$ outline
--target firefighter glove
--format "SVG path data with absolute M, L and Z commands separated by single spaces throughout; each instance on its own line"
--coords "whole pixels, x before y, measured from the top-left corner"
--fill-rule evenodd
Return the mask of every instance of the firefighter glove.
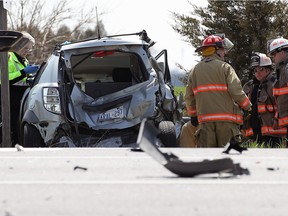
M 30 65 L 26 66 L 23 70 L 25 73 L 26 74 L 32 74 L 36 73 L 39 68 L 39 66 L 37 65 Z
M 248 118 L 249 117 L 250 117 L 252 113 L 252 109 L 251 106 L 248 110 L 244 110 L 244 117 Z

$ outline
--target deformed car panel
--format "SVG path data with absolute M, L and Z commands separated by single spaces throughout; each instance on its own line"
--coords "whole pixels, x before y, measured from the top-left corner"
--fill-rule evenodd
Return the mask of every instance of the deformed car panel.
M 103 45 L 99 45 L 100 41 L 102 40 L 98 41 L 96 45 L 91 42 L 87 44 L 91 44 L 90 47 L 86 47 L 85 49 L 77 47 L 77 50 L 75 46 L 71 45 L 74 48 L 70 50 L 66 49 L 70 46 L 69 44 L 63 48 L 62 52 L 64 53 L 63 58 L 64 56 L 65 63 L 67 68 L 72 68 L 73 66 L 71 59 L 73 55 L 79 55 L 96 52 L 99 51 L 116 51 L 116 50 L 120 52 L 129 52 L 134 53 L 139 55 L 145 66 L 148 70 L 151 70 L 152 68 L 150 65 L 149 57 L 148 57 L 146 52 L 142 49 L 143 44 L 139 43 L 134 45 L 130 43 L 129 45 L 128 41 L 126 45 L 124 45 L 118 44 L 121 41 L 117 40 L 113 40 Z M 116 44 L 118 45 L 110 45 L 114 43 L 118 43 Z
M 75 118 L 77 122 L 84 122 L 90 127 L 96 130 L 99 129 L 121 129 L 133 126 L 140 123 L 144 117 L 148 117 L 153 115 L 154 111 L 155 103 L 155 88 L 157 88 L 157 84 L 155 83 L 155 79 L 153 79 L 130 87 L 112 94 L 107 95 L 94 99 L 84 93 L 75 85 L 72 91 L 71 98 L 75 113 Z M 83 109 L 84 105 L 96 106 L 111 102 L 129 95 L 133 95 L 132 96 L 131 100 L 118 105 L 123 107 L 124 113 L 123 118 L 117 118 L 105 120 L 101 120 L 99 117 L 104 111 L 87 111 Z M 71 106 L 69 110 L 71 116 L 73 115 Z
M 142 118 L 149 118 L 158 127 L 162 121 L 171 122 L 161 128 L 174 137 L 174 125 L 182 121 L 177 106 L 177 99 L 174 94 L 172 86 L 169 79 L 170 73 L 167 61 L 167 51 L 163 51 L 157 58 L 161 56 L 161 62 L 156 60 L 150 52 L 150 44 L 141 39 L 136 41 L 110 38 L 97 38 L 57 46 L 45 65 L 36 76 L 34 82 L 30 84 L 31 89 L 24 101 L 22 113 L 20 134 L 22 139 L 27 141 L 26 147 L 29 147 L 29 139 L 23 139 L 26 135 L 23 128 L 30 129 L 29 134 L 34 134 L 36 127 L 47 146 L 67 146 L 71 147 L 90 146 L 103 146 L 109 138 L 113 137 L 118 146 L 125 146 L 129 144 L 135 144 Z M 37 117 L 30 120 L 26 112 L 32 112 Z M 177 145 L 175 133 L 175 141 L 172 145 Z M 141 32 L 134 35 L 141 36 Z M 22 118 L 27 115 L 27 119 Z
M 205 160 L 198 162 L 185 162 L 181 160 L 175 155 L 172 153 L 164 153 L 158 148 L 157 141 L 158 132 L 156 128 L 150 123 L 145 118 L 141 124 L 137 140 L 137 144 L 138 144 L 140 148 L 170 171 L 176 174 L 181 177 L 193 177 L 198 175 L 216 173 L 226 173 L 232 176 L 241 175 L 245 174 L 248 175 L 250 174 L 249 170 L 241 167 L 239 164 L 234 164 L 231 158 L 223 158 L 211 160 Z

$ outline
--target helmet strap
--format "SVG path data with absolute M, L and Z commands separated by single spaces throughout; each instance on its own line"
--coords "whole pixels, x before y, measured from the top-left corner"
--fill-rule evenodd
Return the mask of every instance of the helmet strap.
M 206 48 L 202 51 L 202 56 L 207 57 L 205 56 L 209 56 L 215 53 L 216 52 L 216 48 L 212 46 L 210 46 Z

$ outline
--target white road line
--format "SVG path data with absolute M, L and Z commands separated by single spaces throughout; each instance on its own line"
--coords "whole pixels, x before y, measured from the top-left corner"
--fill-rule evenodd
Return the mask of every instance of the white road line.
M 127 156 L 18 156 L 20 157 L 14 156 L 3 156 L 5 157 L 0 156 L 0 160 L 18 160 L 37 159 L 43 159 L 47 160 L 58 159 L 90 159 L 127 159 L 145 159 L 150 158 L 152 157 L 146 156 L 135 156 L 131 157 Z
M 225 180 L 220 179 L 217 179 L 213 180 L 192 180 L 188 181 L 176 180 L 172 182 L 171 180 L 169 181 L 106 181 L 108 180 L 101 181 L 103 180 L 95 181 L 25 181 L 27 180 L 21 181 L 0 181 L 0 186 L 3 185 L 100 185 L 98 184 L 105 185 L 118 185 L 118 184 L 122 185 L 126 184 L 127 185 L 146 185 L 144 184 L 151 185 L 155 184 L 157 185 L 161 184 L 162 185 L 177 185 L 181 184 L 182 185 L 186 184 L 191 185 L 288 185 L 288 181 L 242 181 L 244 180 L 239 181 L 235 180 L 233 181 L 225 179 Z
M 2 160 L 11 159 L 16 160 L 39 159 L 108 159 L 141 159 L 139 158 L 143 159 L 152 158 L 148 155 L 136 156 L 26 156 L 20 155 L 18 156 L 0 156 L 0 160 Z M 184 156 L 179 158 L 184 161 L 188 160 L 187 161 L 200 160 L 200 161 L 206 159 L 211 160 L 225 158 L 230 158 L 233 160 L 268 160 L 288 160 L 288 156 L 282 157 L 284 156 L 278 157 L 273 156 L 259 157 L 220 157 L 198 156 L 200 157 L 194 156 Z

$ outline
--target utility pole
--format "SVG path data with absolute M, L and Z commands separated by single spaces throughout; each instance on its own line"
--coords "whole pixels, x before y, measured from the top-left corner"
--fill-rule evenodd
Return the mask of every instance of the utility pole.
M 8 68 L 8 53 L 6 52 L 0 52 L 0 58 L 1 80 L 1 104 L 2 128 L 1 126 L 2 134 L 2 140 L 1 147 L 12 147 L 11 142 L 11 135 L 10 114 L 10 91 L 9 87 Z M 4 1 L 9 1 L 7 0 L 0 0 L 0 30 L 7 30 L 7 11 L 4 7 Z

